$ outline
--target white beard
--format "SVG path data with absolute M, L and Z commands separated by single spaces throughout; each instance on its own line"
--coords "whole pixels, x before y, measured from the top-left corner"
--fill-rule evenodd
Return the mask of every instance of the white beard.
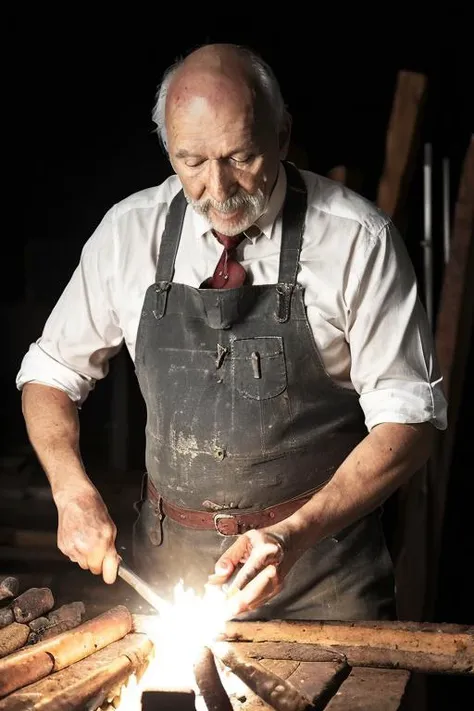
M 248 229 L 263 213 L 267 204 L 267 200 L 262 190 L 260 188 L 255 194 L 251 195 L 241 190 L 237 193 L 222 203 L 209 198 L 202 201 L 196 201 L 185 194 L 186 199 L 189 205 L 199 214 L 205 217 L 213 228 L 229 236 L 234 236 Z M 244 212 L 239 222 L 235 223 L 231 226 L 224 221 L 224 225 L 219 225 L 215 218 L 211 221 L 209 214 L 210 208 L 224 216 L 237 210 L 244 208 Z

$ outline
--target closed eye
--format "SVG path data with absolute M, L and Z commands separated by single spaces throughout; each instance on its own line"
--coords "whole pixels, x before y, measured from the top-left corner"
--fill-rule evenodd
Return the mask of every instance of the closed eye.
M 253 160 L 255 156 L 253 154 L 243 157 L 231 157 L 231 159 L 230 159 L 233 163 L 240 164 L 244 164 L 249 163 Z
M 191 168 L 196 168 L 200 166 L 204 163 L 204 160 L 199 159 L 201 160 L 193 159 L 195 160 L 187 160 L 185 163 L 186 167 Z

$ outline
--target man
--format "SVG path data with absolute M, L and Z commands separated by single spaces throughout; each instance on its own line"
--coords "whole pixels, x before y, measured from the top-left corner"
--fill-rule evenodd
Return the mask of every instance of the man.
M 158 187 L 135 194 L 113 206 L 84 247 L 78 267 L 47 322 L 42 335 L 25 356 L 17 379 L 29 436 L 50 481 L 58 513 L 58 547 L 74 562 L 113 583 L 119 560 L 114 544 L 116 529 L 99 494 L 85 472 L 80 453 L 77 410 L 122 344 L 129 349 L 147 408 L 146 483 L 135 529 L 135 566 L 164 595 L 170 595 L 179 579 L 201 591 L 204 583 L 222 584 L 234 577 L 234 612 L 258 618 L 359 619 L 391 618 L 395 615 L 393 573 L 380 522 L 380 505 L 428 460 L 434 428 L 446 428 L 446 409 L 427 320 L 419 301 L 414 273 L 400 237 L 390 220 L 364 198 L 311 172 L 300 171 L 286 161 L 291 126 L 277 82 L 269 68 L 253 53 L 233 45 L 210 45 L 196 50 L 165 73 L 153 115 L 175 173 Z M 239 237 L 238 247 L 223 248 L 229 237 Z

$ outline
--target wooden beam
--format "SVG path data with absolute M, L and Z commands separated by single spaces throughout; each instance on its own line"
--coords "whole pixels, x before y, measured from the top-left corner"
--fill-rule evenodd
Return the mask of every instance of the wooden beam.
M 397 80 L 393 104 L 386 137 L 385 158 L 376 199 L 377 205 L 392 218 L 399 228 L 403 228 L 404 224 L 407 192 L 414 170 L 416 153 L 418 146 L 421 121 L 427 92 L 427 78 L 423 74 L 407 71 L 400 71 L 397 76 Z
M 357 648 L 375 657 L 375 653 L 380 654 L 379 650 L 384 650 L 387 660 L 402 659 L 404 655 L 415 660 L 417 654 L 450 663 L 452 670 L 464 674 L 474 675 L 474 626 L 450 625 L 447 629 L 440 625 L 431 624 L 413 625 L 394 622 L 369 622 L 355 623 L 276 621 L 256 622 L 234 622 L 227 623 L 224 636 L 228 641 L 243 642 L 269 642 L 309 644 L 348 649 Z
M 333 662 L 337 660 L 345 660 L 351 667 L 365 667 L 391 669 L 401 669 L 422 674 L 472 674 L 473 656 L 461 648 L 457 655 L 398 649 L 384 647 L 364 646 L 345 644 L 332 645 L 328 648 L 313 644 L 276 642 L 247 643 L 243 642 L 234 642 L 240 653 L 250 658 L 261 659 L 296 660 L 307 662 Z

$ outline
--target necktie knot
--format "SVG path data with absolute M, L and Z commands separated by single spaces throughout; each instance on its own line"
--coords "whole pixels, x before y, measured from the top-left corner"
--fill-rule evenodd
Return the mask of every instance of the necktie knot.
M 217 239 L 227 250 L 231 250 L 236 248 L 242 241 L 245 237 L 244 232 L 234 236 L 228 236 L 213 230 L 213 233 Z
M 239 287 L 246 283 L 247 277 L 245 270 L 240 263 L 233 258 L 232 253 L 235 248 L 240 244 L 245 237 L 244 232 L 234 236 L 224 235 L 213 230 L 213 233 L 216 238 L 224 247 L 222 254 L 216 267 L 213 276 L 206 279 L 201 286 L 201 288 L 216 288 L 218 289 Z

